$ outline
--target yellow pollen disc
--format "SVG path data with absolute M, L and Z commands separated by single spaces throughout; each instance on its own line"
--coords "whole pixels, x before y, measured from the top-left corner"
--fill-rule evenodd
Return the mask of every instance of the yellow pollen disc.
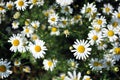
M 95 41 L 98 40 L 98 36 L 96 35 L 95 35 L 91 38 Z
M 78 15 L 74 16 L 75 21 L 76 20 L 78 20 L 82 17 L 79 15 Z
M 117 48 L 114 49 L 115 54 L 120 54 L 120 48 L 119 47 Z
M 97 27 L 94 27 L 94 29 L 96 32 L 100 32 L 101 29 Z
M 7 5 L 8 9 L 12 9 L 13 6 L 10 4 Z
M 98 19 L 100 20 L 97 20 L 97 22 L 100 26 L 102 24 L 102 20 Z
M 90 80 L 90 78 L 86 78 L 85 80 Z
M 103 46 L 104 44 L 104 42 L 100 42 L 100 44 L 98 45 Z
M 36 29 L 38 26 L 35 24 L 32 26 Z
M 62 22 L 65 26 L 67 22 L 66 21 L 62 21 Z
M 35 46 L 35 51 L 38 52 L 42 51 L 41 50 L 41 47 L 38 45 Z
M 84 53 L 85 49 L 85 47 L 81 45 L 79 47 L 78 45 L 77 51 L 80 53 Z
M 25 30 L 26 33 L 29 33 L 29 29 L 27 27 Z
M 107 12 L 111 11 L 110 10 L 110 8 L 106 7 L 105 10 Z
M 120 19 L 120 13 L 118 13 L 117 17 Z
M 14 45 L 12 46 L 18 46 L 20 43 L 18 39 L 15 39 L 12 44 Z
M 111 66 L 111 65 L 110 61 L 108 61 L 105 63 L 109 66 Z
M 37 3 L 37 0 L 32 0 L 32 3 L 35 4 Z
M 74 62 L 73 62 L 71 62 L 71 66 L 73 66 L 74 68 L 75 64 Z
M 52 32 L 56 32 L 57 30 L 57 28 L 55 27 L 53 27 L 51 28 Z
M 51 18 L 51 21 L 55 21 L 56 19 L 55 18 Z
M 109 30 L 107 33 L 109 37 L 110 35 L 110 37 L 114 35 L 114 31 L 113 30 Z
M 18 5 L 22 7 L 24 4 L 23 0 L 19 0 L 18 3 Z
M 93 65 L 95 66 L 99 66 L 99 62 L 94 62 Z
M 69 11 L 68 7 L 64 7 L 66 8 L 64 10 L 68 12 Z
M 53 62 L 52 61 L 48 61 L 48 65 L 50 68 L 53 64 Z
M 7 66 L 1 65 L 0 66 L 0 72 L 5 72 L 7 70 L 6 67 Z
M 90 13 L 91 12 L 91 8 L 87 8 L 86 11 L 86 13 Z
M 4 8 L 0 6 L 0 10 L 1 12 Z
M 113 22 L 112 25 L 113 27 L 117 27 L 118 26 L 118 22 Z

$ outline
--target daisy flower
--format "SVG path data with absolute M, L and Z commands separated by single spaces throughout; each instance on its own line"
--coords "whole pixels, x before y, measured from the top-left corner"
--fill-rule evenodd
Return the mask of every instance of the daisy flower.
M 21 15 L 20 12 L 15 12 L 15 14 L 13 16 L 14 19 L 18 19 L 20 16 Z
M 77 23 L 80 21 L 82 21 L 82 16 L 78 14 L 76 16 L 75 14 L 71 20 L 72 24 Z
M 116 36 L 116 32 L 117 34 L 118 32 L 114 27 L 113 29 L 112 25 L 107 25 L 107 30 L 105 27 L 103 30 L 103 36 L 108 38 L 110 42 L 113 42 L 117 40 L 119 38 Z
M 72 2 L 73 4 L 73 0 L 56 0 L 56 4 L 57 3 L 61 6 L 66 6 L 71 4 Z
M 91 76 L 85 75 L 84 75 L 82 80 L 93 80 L 89 77 Z
M 105 17 L 101 16 L 102 17 L 96 17 L 91 24 L 93 25 L 91 26 L 97 25 L 103 27 L 105 27 L 106 23 L 107 23 Z
M 11 67 L 10 62 L 9 62 L 6 60 L 0 59 L 0 78 L 3 78 L 1 79 L 8 77 L 11 73 L 12 75 L 12 71 L 8 69 Z
M 101 32 L 102 30 L 101 26 L 99 25 L 95 25 L 88 27 L 97 33 Z
M 9 38 L 8 43 L 9 41 L 12 45 L 10 48 L 11 51 L 15 52 L 19 51 L 20 52 L 25 52 L 26 50 L 25 43 L 27 42 L 25 38 L 26 37 L 24 37 L 20 34 L 15 35 L 14 33 L 13 36 Z
M 48 21 L 50 24 L 51 25 L 56 25 L 59 17 L 58 14 L 54 14 L 56 13 L 49 15 Z
M 60 32 L 58 27 L 53 26 L 49 26 L 49 29 L 51 29 L 50 35 L 56 35 L 56 36 L 60 35 Z
M 40 25 L 40 22 L 38 21 L 32 21 L 31 24 L 31 26 L 37 30 L 37 29 Z
M 68 65 L 71 67 L 68 69 L 72 70 L 76 70 L 77 69 L 79 64 L 73 59 L 69 59 L 71 60 L 68 60 Z
M 20 61 L 16 59 L 14 62 L 14 66 L 15 66 L 19 67 L 21 64 L 21 62 Z
M 24 11 L 28 5 L 26 0 L 19 0 L 15 1 L 15 2 L 17 10 L 20 10 Z
M 62 6 L 61 13 L 67 14 L 65 15 L 72 14 L 73 13 L 73 9 L 69 6 Z
M 24 25 L 23 30 L 21 33 L 25 36 L 26 35 L 28 37 L 30 37 L 34 31 L 34 29 L 30 26 L 25 26 Z
M 115 16 L 120 22 L 120 7 L 118 7 L 118 11 L 115 11 L 113 14 L 114 18 Z
M 12 28 L 15 29 L 19 28 L 19 24 L 21 24 L 17 21 L 13 21 L 12 24 Z
M 102 39 L 103 41 L 102 37 L 103 39 L 102 34 L 103 33 L 96 33 L 96 32 L 92 30 L 92 32 L 91 30 L 88 34 L 88 38 L 87 39 L 91 41 L 89 41 L 91 45 L 94 45 L 95 43 L 98 44 L 101 42 Z
M 78 73 L 74 70 L 73 72 L 69 72 L 68 70 L 68 76 L 64 78 L 66 79 L 64 80 L 80 80 L 81 76 L 81 73 L 79 71 Z
M 115 63 L 116 62 L 112 59 L 110 60 L 106 59 L 108 60 L 104 59 L 103 65 L 105 69 L 106 68 L 108 70 L 110 70 L 110 68 L 114 67 Z
M 38 35 L 36 34 L 31 34 L 30 38 L 31 38 L 32 41 L 34 41 L 38 39 L 39 40 L 40 39 Z
M 54 60 L 48 59 L 44 59 L 43 61 L 44 69 L 47 70 L 53 71 L 54 67 L 56 67 L 57 61 L 58 60 L 52 59 Z
M 85 3 L 81 10 L 81 13 L 86 15 L 87 19 L 88 18 L 92 15 L 97 12 L 96 4 L 95 6 L 92 2 L 91 4 L 89 3 L 86 4 Z
M 92 70 L 101 70 L 103 67 L 103 60 L 98 60 L 98 58 L 93 59 L 93 57 L 90 61 L 90 65 L 89 63 L 90 68 L 92 68 Z
M 0 5 L 0 14 L 2 14 L 6 13 L 5 7 L 5 3 L 1 2 Z
M 104 4 L 103 13 L 107 14 L 108 15 L 113 12 L 113 8 L 111 4 L 109 2 L 108 4 Z
M 14 5 L 14 2 L 10 1 L 6 3 L 6 7 L 10 10 L 13 9 Z
M 61 28 L 65 28 L 68 24 L 68 19 L 63 17 L 61 17 L 59 25 Z
M 27 73 L 30 73 L 31 71 L 31 70 L 30 66 L 24 66 L 23 71 Z
M 33 8 L 33 6 L 40 6 L 44 4 L 44 0 L 29 0 L 28 3 L 31 4 L 29 8 L 31 8 L 29 9 Z
M 44 56 L 45 53 L 46 55 L 45 51 L 47 50 L 46 46 L 44 46 L 45 44 L 46 43 L 41 40 L 35 40 L 35 43 L 34 44 L 32 43 L 29 44 L 29 50 L 36 59 L 39 58 L 43 58 Z
M 50 15 L 55 13 L 55 10 L 50 8 L 50 9 L 43 11 L 43 14 L 47 17 L 51 16 Z
M 76 43 L 72 46 L 76 49 L 70 51 L 73 52 L 74 52 L 74 56 L 77 57 L 75 58 L 80 60 L 81 58 L 83 60 L 87 58 L 89 54 L 90 56 L 91 52 L 90 54 L 91 48 L 89 46 L 91 45 L 87 42 L 89 41 L 79 40 L 81 41 L 77 40 L 73 43 Z
M 110 24 L 111 25 L 115 28 L 118 29 L 120 25 L 120 24 L 119 20 L 115 17 L 112 16 L 112 18 Z
M 105 50 L 107 48 L 107 44 L 103 41 L 99 41 L 101 42 L 98 44 L 98 50 Z

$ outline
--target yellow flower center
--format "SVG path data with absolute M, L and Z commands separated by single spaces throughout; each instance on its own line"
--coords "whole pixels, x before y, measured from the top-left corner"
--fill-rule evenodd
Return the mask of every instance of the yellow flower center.
M 77 51 L 80 53 L 84 53 L 85 49 L 85 47 L 81 45 L 79 47 L 78 45 Z
M 55 18 L 51 18 L 51 21 L 55 21 L 57 19 Z
M 118 26 L 118 22 L 113 22 L 112 25 L 113 27 L 117 27 Z
M 87 8 L 86 11 L 86 13 L 90 13 L 91 12 L 91 8 Z
M 52 32 L 56 32 L 57 30 L 57 28 L 56 27 L 52 27 L 51 31 L 52 29 Z
M 111 11 L 110 10 L 110 8 L 106 7 L 105 10 L 107 12 Z
M 74 15 L 74 20 L 78 20 L 82 17 L 80 15 L 76 15 L 75 17 Z
M 98 40 L 98 36 L 96 35 L 95 35 L 91 38 L 95 41 Z
M 118 47 L 114 49 L 115 54 L 120 54 L 120 48 Z
M 0 65 L 0 72 L 6 72 L 7 68 L 6 70 L 6 66 L 2 65 Z
M 18 39 L 15 39 L 12 44 L 14 45 L 12 46 L 18 46 L 20 43 Z
M 48 61 L 48 65 L 50 68 L 53 64 L 53 62 L 52 61 Z
M 36 30 L 38 27 L 35 23 L 33 26 Z
M 41 47 L 38 45 L 35 46 L 35 51 L 38 52 L 42 51 L 41 50 Z
M 120 13 L 118 13 L 117 17 L 120 19 Z
M 100 32 L 101 28 L 97 27 L 94 27 L 94 29 L 96 32 Z
M 32 0 L 32 3 L 35 4 L 37 3 L 37 0 Z
M 90 80 L 90 78 L 86 78 L 85 80 Z
M 104 42 L 100 42 L 100 44 L 98 45 L 103 46 L 104 44 Z
M 29 33 L 29 29 L 27 27 L 25 30 L 26 33 Z
M 68 6 L 67 8 L 66 6 L 64 10 L 68 12 L 69 10 Z
M 7 5 L 8 9 L 12 9 L 13 6 L 10 4 Z
M 65 20 L 61 22 L 64 24 L 65 26 L 67 23 Z
M 0 7 L 0 11 L 2 11 L 4 9 L 1 5 Z
M 96 66 L 102 66 L 102 64 L 98 62 L 94 62 L 93 65 Z
M 107 36 L 111 36 L 110 37 L 114 35 L 114 31 L 113 30 L 109 30 L 107 34 L 109 35 Z
M 35 35 L 33 35 L 32 38 L 33 40 L 37 40 L 35 39 L 39 38 Z
M 98 19 L 100 20 L 97 20 L 97 22 L 100 26 L 102 24 L 102 20 Z
M 74 67 L 75 66 L 75 62 L 71 62 L 71 66 Z
M 23 0 L 19 0 L 18 3 L 18 4 L 21 8 L 24 4 Z

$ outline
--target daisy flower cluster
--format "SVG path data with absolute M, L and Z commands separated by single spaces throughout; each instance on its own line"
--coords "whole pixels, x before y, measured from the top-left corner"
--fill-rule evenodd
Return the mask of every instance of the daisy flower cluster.
M 120 55 L 120 4 L 119 6 L 120 1 L 114 0 L 111 2 L 108 0 L 105 1 L 101 0 L 90 0 L 92 1 L 87 0 L 83 1 L 77 0 L 50 0 L 52 1 L 46 0 L 14 0 L 8 1 L 0 0 L 0 25 L 5 26 L 3 28 L 5 32 L 0 31 L 0 35 L 2 35 L 0 42 L 0 48 L 3 47 L 0 57 L 3 51 L 3 56 L 0 60 L 0 78 L 3 79 L 8 77 L 8 79 L 18 79 L 16 76 L 20 75 L 20 80 L 25 80 L 23 79 L 30 80 L 119 80 L 120 78 L 118 74 L 120 66 L 119 67 Z M 8 53 L 4 53 L 3 49 L 8 51 Z M 9 62 L 5 59 L 3 58 L 8 58 Z M 9 58 L 8 55 L 12 55 Z M 7 43 L 7 48 L 5 43 Z

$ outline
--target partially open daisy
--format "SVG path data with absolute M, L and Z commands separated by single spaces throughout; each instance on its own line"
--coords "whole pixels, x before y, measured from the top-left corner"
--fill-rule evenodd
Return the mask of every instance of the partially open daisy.
M 5 3 L 1 2 L 0 3 L 0 14 L 2 14 L 6 13 L 5 7 Z
M 107 25 L 107 28 L 109 29 L 104 28 L 103 31 L 103 36 L 108 38 L 110 42 L 113 42 L 117 40 L 119 38 L 116 36 L 116 32 L 117 34 L 118 32 L 114 27 L 113 29 L 112 25 Z
M 65 15 L 72 14 L 73 13 L 73 9 L 69 6 L 62 6 L 61 14 L 62 13 L 67 14 Z
M 29 49 L 32 54 L 36 59 L 39 58 L 43 58 L 44 56 L 45 53 L 46 55 L 45 51 L 47 50 L 46 46 L 44 46 L 45 44 L 46 43 L 41 40 L 37 40 L 39 39 L 35 40 L 35 43 L 34 44 L 32 43 L 29 44 Z
M 85 74 L 82 80 L 92 80 L 90 76 L 86 75 Z
M 9 62 L 6 60 L 0 59 L 0 78 L 3 78 L 1 79 L 8 77 L 11 73 L 12 75 L 12 71 L 8 69 L 11 67 L 10 62 Z
M 24 11 L 28 5 L 26 0 L 19 0 L 15 1 L 15 2 L 17 10 L 20 10 Z
M 60 6 L 66 6 L 71 4 L 72 2 L 73 4 L 73 0 L 56 0 L 56 3 L 60 4 Z
M 69 59 L 71 60 L 68 60 L 68 64 L 70 68 L 68 69 L 71 70 L 76 70 L 77 69 L 79 64 L 73 59 Z
M 31 70 L 30 66 L 24 66 L 23 71 L 27 73 L 30 73 L 31 71 Z
M 90 43 L 91 45 L 98 44 L 102 41 L 100 40 L 104 40 L 102 38 L 102 34 L 100 32 L 98 33 L 95 31 L 93 30 L 89 32 L 88 35 L 88 40 L 90 40 Z
M 7 2 L 6 6 L 9 10 L 13 9 L 14 5 L 14 2 L 10 1 L 8 2 Z
M 59 17 L 58 14 L 54 14 L 56 13 L 49 15 L 48 21 L 50 24 L 51 25 L 56 25 Z
M 30 37 L 34 31 L 34 29 L 30 26 L 24 26 L 23 29 L 22 34 L 28 36 L 26 37 Z
M 113 12 L 113 8 L 111 4 L 109 2 L 108 4 L 104 4 L 103 13 L 108 14 L 108 15 Z
M 44 4 L 44 0 L 29 0 L 28 3 L 32 4 L 30 5 L 30 9 L 34 6 L 40 6 Z
M 92 68 L 92 70 L 101 70 L 103 67 L 103 60 L 98 60 L 98 58 L 93 59 L 93 57 L 90 61 L 90 65 L 89 63 L 90 68 Z
M 68 70 L 68 76 L 64 78 L 66 79 L 64 80 L 80 80 L 81 76 L 81 72 L 78 72 L 78 73 L 74 70 L 73 72 L 69 72 Z
M 15 29 L 19 28 L 19 22 L 17 21 L 13 21 L 12 24 L 12 28 Z
M 80 40 L 77 40 L 73 43 L 76 43 L 72 46 L 76 49 L 70 51 L 73 52 L 74 52 L 74 56 L 77 57 L 75 58 L 80 60 L 81 58 L 83 60 L 87 58 L 89 54 L 90 56 L 91 52 L 90 54 L 91 48 L 89 46 L 91 45 L 87 42 L 89 41 L 82 40 L 78 41 Z
M 31 24 L 32 27 L 37 30 L 37 29 L 40 25 L 40 22 L 38 21 L 32 21 Z
M 56 68 L 57 60 L 53 59 L 54 60 L 48 59 L 44 59 L 43 63 L 45 71 L 46 70 L 54 71 L 53 70 L 55 66 Z
M 56 35 L 56 36 L 60 35 L 60 32 L 58 27 L 54 26 L 49 26 L 49 29 L 51 29 L 50 35 Z
M 85 4 L 84 5 L 82 8 L 81 12 L 82 14 L 86 14 L 87 19 L 88 18 L 92 15 L 97 12 L 96 4 L 95 6 L 92 2 L 91 4 L 89 3 Z
M 17 51 L 22 52 L 23 51 L 24 52 L 25 51 L 24 42 L 25 42 L 21 35 L 22 34 L 16 34 L 18 35 L 13 34 L 13 36 L 9 38 L 8 43 L 9 41 L 12 45 L 10 49 L 11 51 L 16 52 Z

